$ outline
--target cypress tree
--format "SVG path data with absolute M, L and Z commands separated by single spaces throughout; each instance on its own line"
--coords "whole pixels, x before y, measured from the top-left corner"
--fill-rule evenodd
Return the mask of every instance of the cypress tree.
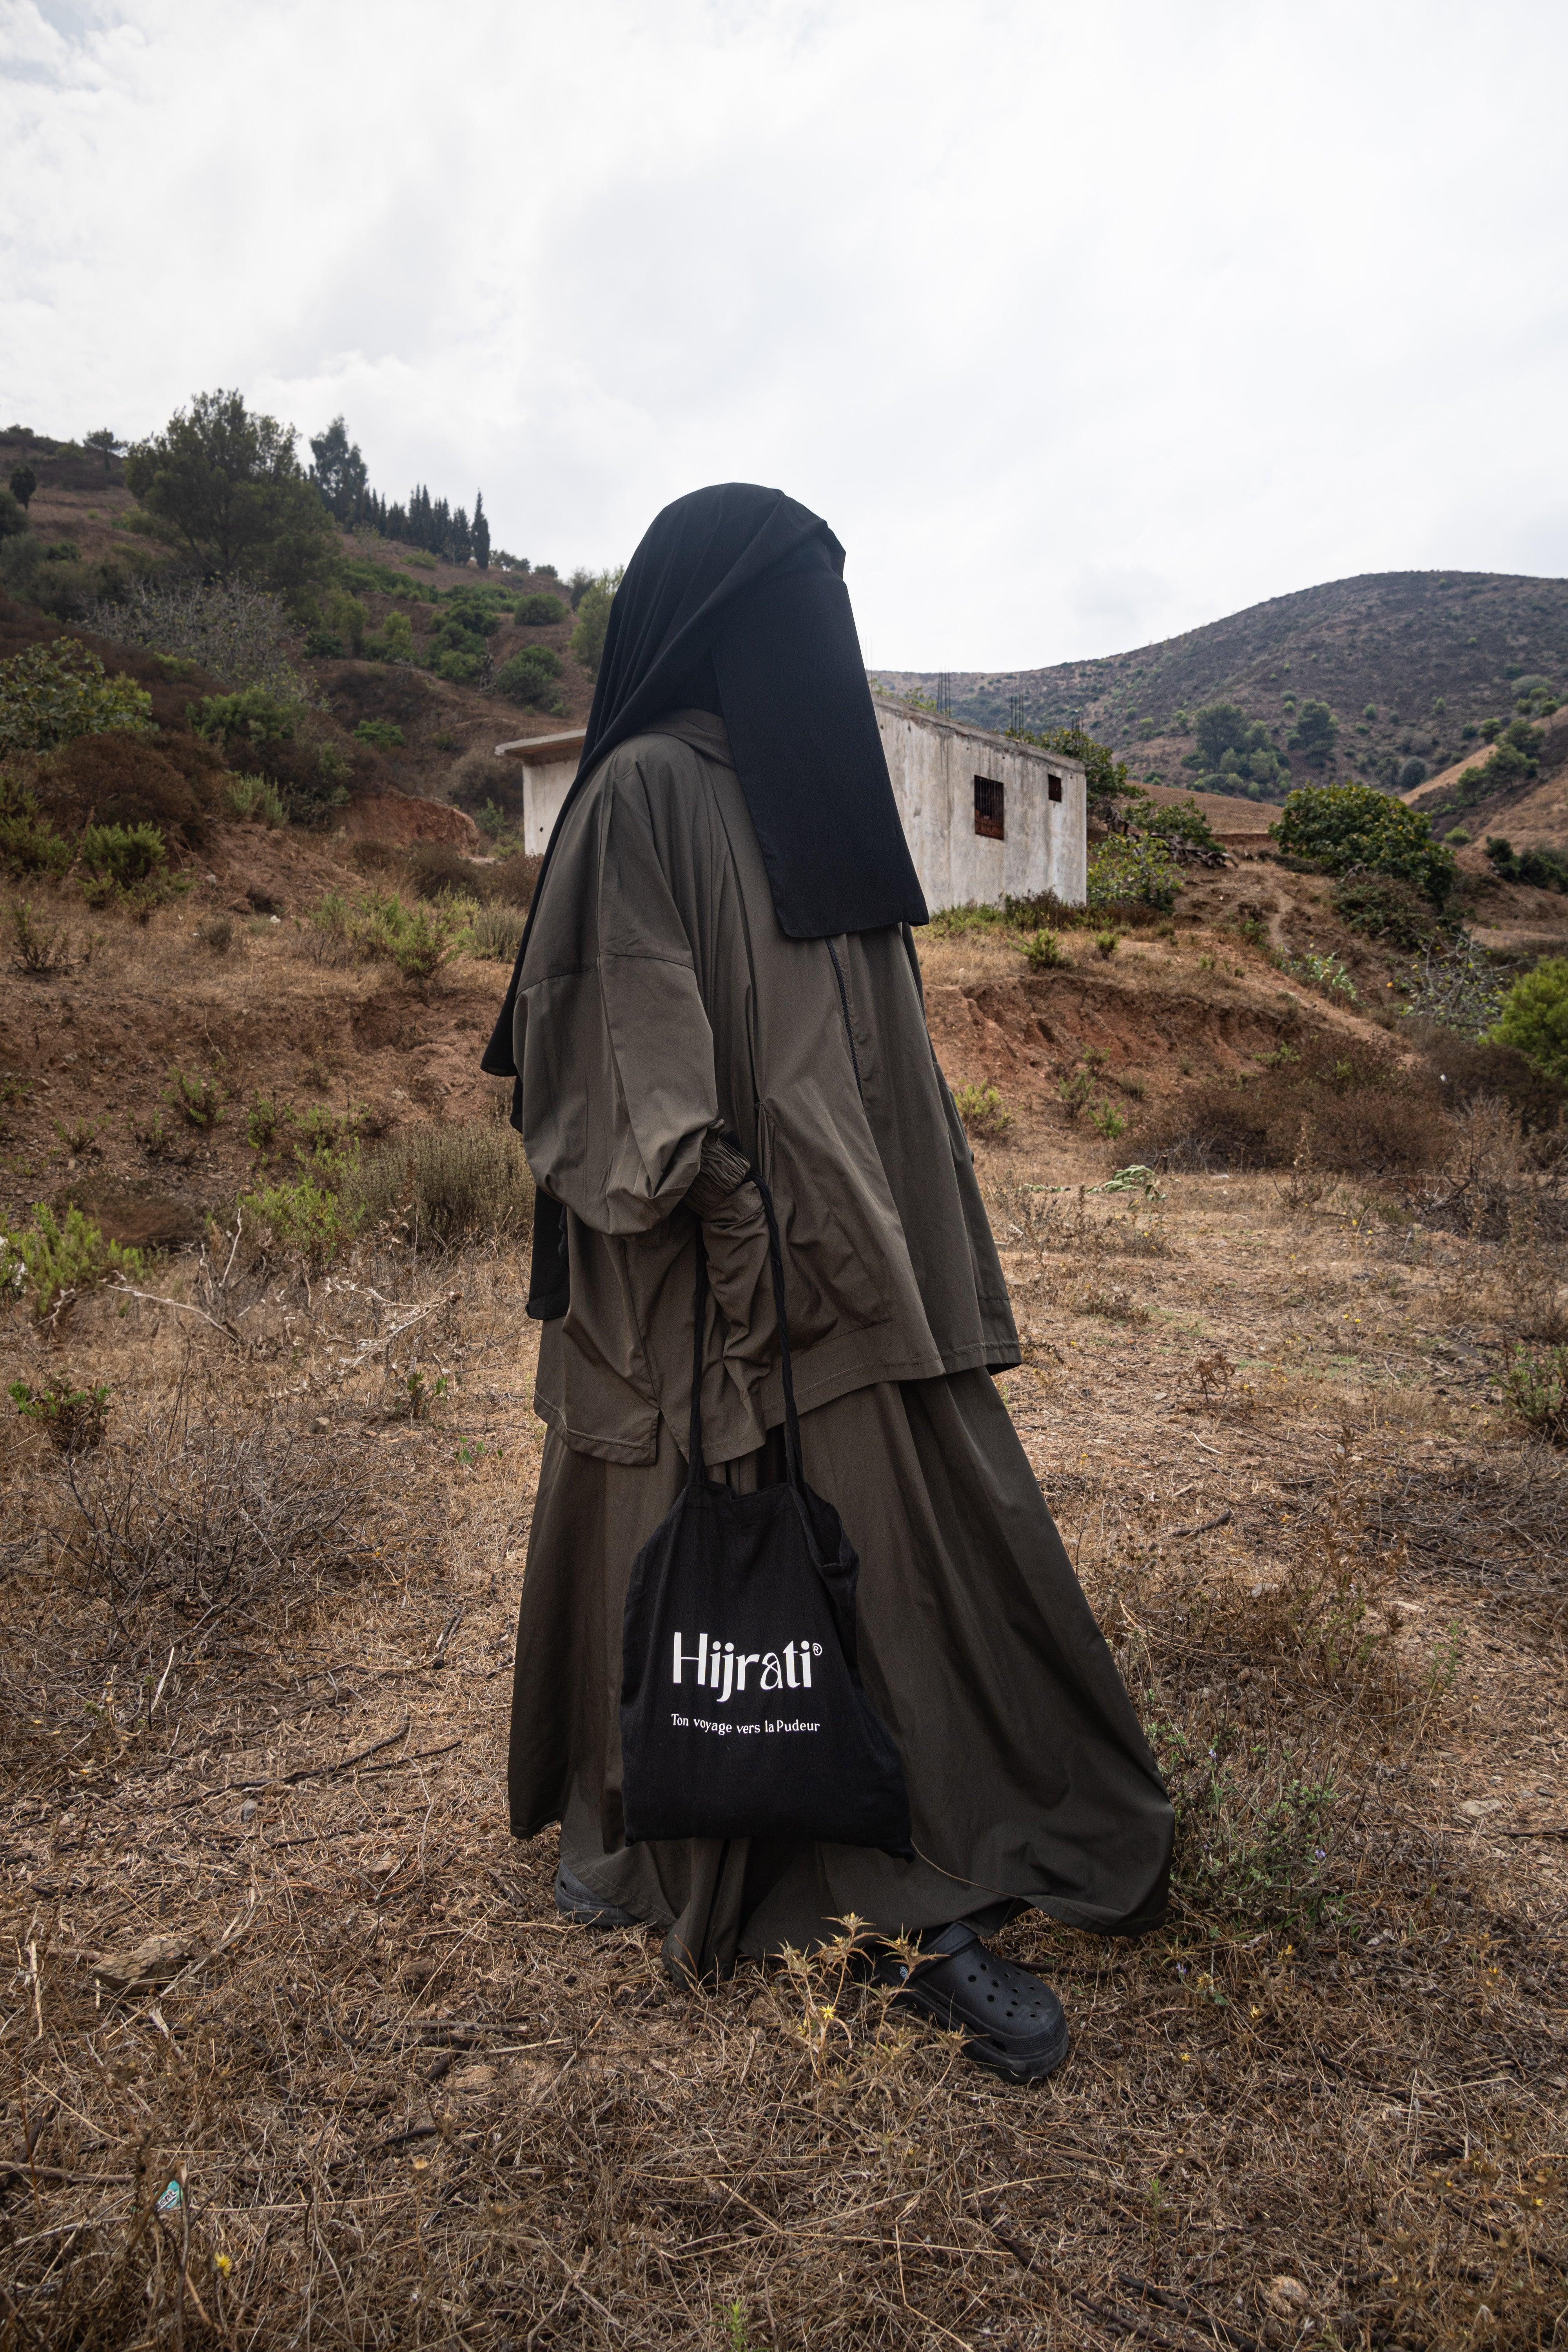
M 459 505 L 453 513 L 451 523 L 452 561 L 460 564 L 466 564 L 471 551 L 471 535 L 467 511 Z
M 484 514 L 481 492 L 477 491 L 472 528 L 472 551 L 479 569 L 484 572 L 489 570 L 490 541 L 488 520 Z

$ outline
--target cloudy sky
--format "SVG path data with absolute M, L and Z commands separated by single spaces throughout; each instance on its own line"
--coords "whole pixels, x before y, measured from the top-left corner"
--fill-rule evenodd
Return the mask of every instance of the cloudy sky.
M 777 481 L 827 517 L 844 541 L 867 655 L 880 667 L 1019 667 L 1130 646 L 1314 582 L 1396 566 L 1568 573 L 1567 9 L 1557 0 L 0 0 L 0 415 L 56 435 L 152 430 L 196 389 L 231 384 L 308 433 L 343 411 L 381 490 L 484 497 L 499 542 L 563 569 L 624 559 L 661 503 L 709 479 Z

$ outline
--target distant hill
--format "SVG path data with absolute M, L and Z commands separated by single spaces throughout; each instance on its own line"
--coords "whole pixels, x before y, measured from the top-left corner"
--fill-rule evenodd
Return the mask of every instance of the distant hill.
M 1266 727 L 1283 753 L 1301 702 L 1326 701 L 1341 724 L 1332 772 L 1393 786 L 1408 759 L 1422 758 L 1432 774 L 1465 756 L 1482 719 L 1510 713 L 1520 677 L 1543 677 L 1568 697 L 1568 580 L 1449 572 L 1364 574 L 1275 598 L 1163 642 L 1112 656 L 1019 672 L 952 673 L 952 714 L 989 727 L 1006 727 L 1016 698 L 1026 728 L 1056 727 L 1076 719 L 1128 760 L 1133 774 L 1178 784 L 1192 741 L 1189 715 L 1204 705 L 1230 700 Z M 937 673 L 878 671 L 886 689 L 935 694 Z M 1297 761 L 1296 781 L 1312 780 Z

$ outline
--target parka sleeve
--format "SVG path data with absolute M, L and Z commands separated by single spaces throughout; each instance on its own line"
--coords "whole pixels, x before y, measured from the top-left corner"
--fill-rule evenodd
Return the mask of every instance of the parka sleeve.
M 632 1235 L 654 1227 L 679 1203 L 699 1171 L 703 1136 L 718 1115 L 712 1037 L 696 975 L 692 945 L 660 860 L 643 781 L 635 766 L 597 781 L 591 803 L 559 845 L 520 992 L 516 1026 L 524 1149 L 536 1181 L 591 1227 L 609 1234 Z

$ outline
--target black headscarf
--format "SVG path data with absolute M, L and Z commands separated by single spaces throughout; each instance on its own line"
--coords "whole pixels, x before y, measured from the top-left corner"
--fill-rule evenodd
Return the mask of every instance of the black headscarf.
M 614 600 L 580 766 L 550 839 L 532 903 L 538 908 L 566 812 L 605 755 L 668 711 L 696 706 L 723 717 L 742 791 L 753 821 L 782 929 L 793 939 L 816 939 L 929 919 L 897 810 L 842 572 L 845 551 L 824 521 L 780 491 L 745 483 L 701 488 L 664 509 L 638 545 Z M 565 1309 L 564 1273 L 553 1275 L 558 1210 L 540 1201 L 551 1234 L 536 1229 L 531 1311 L 550 1319 Z M 489 1075 L 515 1077 L 512 1018 L 533 916 L 531 908 L 511 982 L 480 1066 Z

